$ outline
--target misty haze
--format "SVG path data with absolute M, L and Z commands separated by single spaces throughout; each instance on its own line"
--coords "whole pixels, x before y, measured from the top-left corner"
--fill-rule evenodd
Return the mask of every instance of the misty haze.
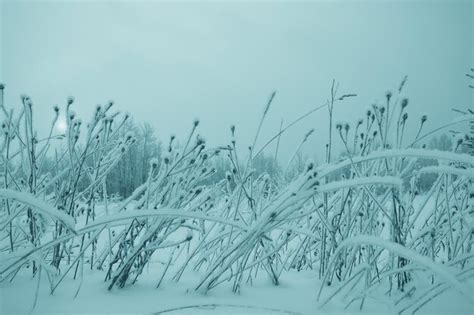
M 0 314 L 474 314 L 474 0 L 342 1 L 38 1 L 0 0 Z

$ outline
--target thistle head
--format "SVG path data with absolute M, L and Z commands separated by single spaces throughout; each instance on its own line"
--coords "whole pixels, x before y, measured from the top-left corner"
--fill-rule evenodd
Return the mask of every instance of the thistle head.
M 349 131 L 350 127 L 351 126 L 347 123 L 344 124 L 344 129 L 346 133 Z
M 406 108 L 408 105 L 408 98 L 403 98 L 401 102 L 401 105 L 402 109 Z
M 205 140 L 202 136 L 198 135 L 196 137 L 196 145 L 199 146 L 205 144 Z
M 27 104 L 30 99 L 28 95 L 24 94 L 20 95 L 20 98 L 23 104 Z
M 404 123 L 408 118 L 408 113 L 405 112 L 402 117 Z
M 164 165 L 168 165 L 170 162 L 170 156 L 169 154 L 165 154 L 163 157 L 163 162 L 166 164 Z
M 73 121 L 76 115 L 74 111 L 70 111 L 69 114 L 68 118 L 69 118 L 70 121 Z
M 150 166 L 153 170 L 154 169 L 158 166 L 158 159 L 156 158 L 152 158 L 150 161 Z

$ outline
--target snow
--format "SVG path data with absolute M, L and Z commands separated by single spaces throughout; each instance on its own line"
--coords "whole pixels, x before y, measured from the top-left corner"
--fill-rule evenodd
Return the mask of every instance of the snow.
M 228 165 L 218 170 L 228 178 L 210 178 L 218 166 L 211 161 L 215 151 L 206 147 L 204 138 L 198 134 L 199 121 L 195 120 L 188 138 L 183 142 L 171 138 L 165 154 L 138 155 L 131 143 L 141 140 L 128 130 L 120 130 L 127 118 L 116 124 L 118 112 L 108 113 L 112 103 L 98 110 L 87 125 L 87 139 L 80 138 L 81 122 L 71 110 L 72 100 L 66 106 L 71 127 L 50 171 L 42 169 L 44 155 L 36 150 L 37 140 L 33 127 L 32 106 L 25 106 L 25 116 L 19 115 L 17 134 L 3 145 L 18 146 L 19 153 L 2 155 L 5 175 L 15 166 L 10 180 L 6 175 L 0 193 L 0 314 L 54 313 L 208 314 L 213 313 L 246 314 L 352 314 L 412 312 L 426 313 L 474 313 L 473 216 L 472 185 L 474 157 L 466 154 L 413 148 L 371 151 L 381 147 L 402 147 L 405 117 L 401 131 L 397 128 L 397 144 L 379 142 L 371 125 L 378 114 L 370 112 L 362 150 L 347 146 L 349 125 L 336 124 L 348 153 L 341 162 L 316 167 L 312 160 L 293 178 L 286 178 L 285 172 L 257 168 L 254 151 L 268 103 L 246 162 L 235 151 L 235 142 L 225 148 Z M 420 173 L 454 174 L 438 177 L 429 189 L 418 182 Z M 418 162 L 425 159 L 434 160 L 438 165 L 415 170 Z M 383 133 L 383 122 L 377 117 L 379 135 Z M 59 174 L 53 169 L 62 163 L 66 166 Z M 109 180 L 120 186 L 108 189 Z M 128 186 L 121 181 L 133 183 L 134 193 Z M 67 205 L 68 211 L 56 205 Z
M 237 222 L 224 219 L 220 217 L 207 215 L 203 213 L 179 210 L 168 208 L 167 209 L 147 210 L 133 210 L 116 214 L 113 214 L 100 217 L 91 223 L 78 228 L 76 231 L 77 234 L 83 234 L 94 230 L 103 225 L 114 226 L 118 225 L 129 224 L 131 219 L 135 218 L 156 217 L 197 219 L 220 223 L 238 228 L 242 230 L 246 230 L 246 227 Z
M 384 314 L 396 314 L 395 309 L 381 301 L 372 301 L 362 312 L 357 307 L 344 311 L 340 305 L 345 305 L 344 301 L 337 299 L 329 303 L 322 309 L 317 309 L 316 294 L 320 284 L 316 271 L 291 271 L 283 275 L 280 286 L 273 286 L 267 277 L 254 282 L 253 286 L 246 286 L 239 295 L 232 293 L 230 284 L 224 284 L 220 290 L 211 291 L 205 295 L 193 290 L 193 286 L 198 278 L 198 274 L 188 273 L 178 283 L 168 279 L 157 290 L 156 285 L 159 273 L 150 268 L 137 284 L 118 290 L 107 291 L 107 284 L 103 280 L 103 274 L 96 271 L 85 271 L 84 282 L 78 296 L 74 298 L 79 282 L 70 280 L 62 284 L 62 289 L 50 296 L 46 281 L 42 282 L 36 307 L 32 314 L 160 314 L 160 313 L 173 315 L 180 314 L 259 314 L 266 315 L 291 314 L 308 315 L 312 314 L 329 315 Z M 10 315 L 27 314 L 31 309 L 36 287 L 36 281 L 32 280 L 30 275 L 22 274 L 16 279 L 14 285 L 8 282 L 0 282 L 0 314 Z M 464 315 L 472 314 L 472 308 L 457 295 L 449 291 L 417 314 Z M 197 308 L 192 306 L 215 304 L 216 306 L 201 307 Z M 161 261 L 154 261 L 152 265 L 162 265 Z M 180 310 L 170 311 L 177 308 Z
M 62 223 L 72 231 L 74 231 L 75 224 L 74 219 L 70 216 L 64 213 L 59 211 L 45 202 L 30 194 L 26 192 L 21 192 L 9 189 L 0 189 L 0 197 L 16 201 L 29 206 L 31 210 L 58 220 Z M 23 210 L 27 210 L 24 207 Z
M 340 243 L 329 265 L 333 265 L 339 254 L 346 246 L 363 245 L 361 244 L 375 245 L 384 248 L 391 252 L 406 258 L 429 269 L 436 274 L 440 276 L 450 285 L 456 289 L 467 299 L 471 302 L 474 309 L 474 299 L 471 293 L 474 289 L 459 281 L 452 275 L 452 271 L 442 265 L 436 263 L 424 256 L 422 256 L 416 252 L 399 244 L 381 239 L 380 237 L 367 235 L 359 235 L 346 239 Z
M 407 158 L 416 158 L 436 160 L 442 160 L 461 163 L 469 165 L 474 165 L 474 157 L 467 154 L 462 154 L 437 150 L 415 149 L 394 149 L 390 150 L 386 150 L 376 151 L 366 156 L 355 157 L 351 159 L 347 159 L 339 163 L 331 165 L 326 164 L 317 168 L 321 176 L 327 176 L 341 169 L 351 165 L 378 159 L 402 157 Z
M 443 165 L 441 166 L 431 166 L 425 167 L 417 171 L 417 172 L 422 173 L 441 173 L 454 175 L 467 177 L 470 178 L 474 178 L 474 168 L 462 169 Z
M 200 308 L 198 313 L 196 308 L 166 313 L 167 314 L 241 314 L 280 314 L 284 311 L 288 314 L 310 314 L 315 310 L 314 293 L 316 289 L 315 275 L 309 272 L 296 273 L 286 276 L 282 284 L 276 287 L 271 286 L 268 279 L 264 279 L 239 295 L 233 294 L 229 286 L 223 286 L 223 290 L 217 290 L 204 295 L 194 291 L 192 287 L 197 278 L 197 274 L 188 274 L 178 283 L 167 279 L 160 288 L 155 289 L 159 274 L 150 268 L 145 277 L 133 286 L 118 290 L 107 291 L 107 284 L 103 282 L 103 275 L 96 272 L 88 272 L 84 279 L 83 288 L 74 300 L 74 294 L 78 285 L 78 281 L 65 283 L 63 288 L 52 296 L 48 294 L 48 289 L 44 282 L 34 314 L 88 313 L 101 314 L 153 314 L 179 307 L 197 305 L 216 304 L 220 306 L 212 308 Z M 15 314 L 26 313 L 30 310 L 37 281 L 31 281 L 27 275 L 20 277 L 15 287 L 6 287 L 2 284 L 2 299 L 1 314 Z M 267 309 L 279 309 L 278 313 Z M 241 307 L 230 307 L 225 305 L 243 306 Z M 154 265 L 161 263 L 155 260 Z
M 398 188 L 402 187 L 402 182 L 399 178 L 388 176 L 383 177 L 379 176 L 373 176 L 371 177 L 362 177 L 350 180 L 338 181 L 323 185 L 319 187 L 318 191 L 323 192 L 328 192 L 348 188 L 359 186 L 370 185 L 387 185 L 394 186 Z

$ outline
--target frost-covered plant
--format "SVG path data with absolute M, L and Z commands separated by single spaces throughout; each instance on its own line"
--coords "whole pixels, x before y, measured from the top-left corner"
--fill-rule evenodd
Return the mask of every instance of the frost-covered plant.
M 286 125 L 281 124 L 278 133 L 259 146 L 260 134 L 276 94 L 272 93 L 266 104 L 253 141 L 246 152 L 238 152 L 236 126 L 230 127 L 230 144 L 216 148 L 207 148 L 205 139 L 198 134 L 199 120 L 194 120 L 189 136 L 180 144 L 172 135 L 160 159 L 151 159 L 145 181 L 126 199 L 110 205 L 106 182 L 107 176 L 135 139 L 117 131 L 124 122 L 108 112 L 112 105 L 97 109 L 84 140 L 79 137 L 81 125 L 70 108 L 72 100 L 67 105 L 68 128 L 64 140 L 65 148 L 56 154 L 54 168 L 60 166 L 65 169 L 53 177 L 35 166 L 44 149 L 37 150 L 27 97 L 23 99 L 25 111 L 15 118 L 1 105 L 7 120 L 3 128 L 8 131 L 2 146 L 4 188 L 0 192 L 3 199 L 1 232 L 5 235 L 4 247 L 0 275 L 9 280 L 24 266 L 32 262 L 47 271 L 52 291 L 68 276 L 75 277 L 86 265 L 103 270 L 110 289 L 135 283 L 154 259 L 159 257 L 161 273 L 156 286 L 163 285 L 165 278 L 179 281 L 186 272 L 198 271 L 202 277 L 195 288 L 206 292 L 230 280 L 234 292 L 239 292 L 245 283 L 251 284 L 260 273 L 265 273 L 276 286 L 280 283 L 282 274 L 290 270 L 312 269 L 318 272 L 322 285 L 319 295 L 321 306 L 340 293 L 348 297 L 347 307 L 358 301 L 361 309 L 368 297 L 380 298 L 380 291 L 386 292 L 400 312 L 415 311 L 449 288 L 454 288 L 469 299 L 464 282 L 474 276 L 472 259 L 473 227 L 473 199 L 472 188 L 474 157 L 458 152 L 463 138 L 447 152 L 426 149 L 421 143 L 445 127 L 472 120 L 472 114 L 466 113 L 455 121 L 427 132 L 427 115 L 417 120 L 417 133 L 411 140 L 406 133 L 410 103 L 402 93 L 406 77 L 395 93 L 387 91 L 383 101 L 367 108 L 365 117 L 354 122 L 333 123 L 333 106 L 355 94 L 339 95 L 337 85 L 333 82 L 329 100 Z M 330 130 L 323 165 L 310 160 L 301 165 L 299 173 L 289 176 L 288 171 L 312 131 L 306 134 L 284 169 L 274 167 L 274 173 L 257 172 L 255 168 L 267 147 L 276 142 L 275 162 L 281 135 L 298 122 L 322 108 L 328 108 Z M 435 174 L 436 178 L 428 191 L 422 195 L 419 189 L 420 175 Z M 345 152 L 336 160 L 334 141 L 342 143 Z M 222 177 L 208 181 L 216 172 L 216 162 L 223 168 Z M 42 189 L 31 189 L 30 180 L 37 181 L 41 177 Z M 23 175 L 24 183 L 18 183 L 12 172 Z M 47 143 L 58 138 L 50 133 Z
M 53 119 L 47 137 L 42 139 L 35 130 L 33 101 L 27 96 L 21 96 L 22 107 L 17 114 L 13 109 L 8 111 L 3 101 L 3 87 L 2 85 L 0 109 L 3 113 L 3 142 L 1 148 L 3 186 L 0 195 L 3 199 L 1 215 L 2 219 L 1 231 L 6 231 L 8 235 L 8 257 L 2 260 L 2 267 L 0 273 L 2 279 L 12 279 L 21 268 L 31 266 L 34 276 L 42 271 L 47 272 L 52 292 L 68 272 L 75 267 L 74 278 L 79 267 L 83 268 L 86 250 L 92 267 L 96 253 L 96 238 L 89 243 L 90 235 L 78 235 L 74 224 L 79 221 L 95 221 L 98 195 L 104 193 L 103 188 L 107 175 L 134 140 L 132 134 L 125 137 L 118 136 L 118 131 L 129 116 L 119 117 L 118 112 L 112 113 L 113 102 L 109 102 L 105 107 L 98 106 L 86 128 L 86 135 L 82 138 L 81 133 L 84 128 L 81 121 L 72 110 L 74 99 L 69 97 L 65 108 L 66 124 L 65 134 L 55 134 L 60 112 L 59 107 L 55 106 Z M 65 259 L 68 267 L 62 266 Z
M 474 79 L 474 68 L 471 68 L 470 71 L 470 73 L 467 73 L 466 76 L 471 79 Z M 473 89 L 474 89 L 474 85 L 472 84 L 470 84 L 469 87 Z
M 337 221 L 321 225 L 322 229 L 334 230 L 333 235 L 321 243 L 332 245 L 320 257 L 327 257 L 328 270 L 323 276 L 329 286 L 335 278 L 341 285 L 334 293 L 340 293 L 343 288 L 350 291 L 353 298 L 348 304 L 360 299 L 362 307 L 366 298 L 372 296 L 378 287 L 388 287 L 388 294 L 393 294 L 399 298 L 396 304 L 402 305 L 402 300 L 411 305 L 417 284 L 412 282 L 415 273 L 420 274 L 419 268 L 431 271 L 431 283 L 453 286 L 453 282 L 447 281 L 438 271 L 420 266 L 417 257 L 406 253 L 413 252 L 429 257 L 436 270 L 443 268 L 438 264 L 449 264 L 463 270 L 471 252 L 472 227 L 469 223 L 473 216 L 470 190 L 472 179 L 470 175 L 474 161 L 471 156 L 454 152 L 443 152 L 412 148 L 419 142 L 440 129 L 421 134 L 428 117 L 422 116 L 416 137 L 407 145 L 404 140 L 405 127 L 408 120 L 408 99 L 399 96 L 404 84 L 404 79 L 393 101 L 393 93 L 386 93 L 386 103 L 373 105 L 366 113 L 366 120 L 356 122 L 351 145 L 349 128 L 342 125 L 335 126 L 346 149 L 348 159 L 338 164 L 323 167 L 328 174 L 347 169 L 343 176 L 359 180 L 365 177 L 378 176 L 398 178 L 404 180 L 404 186 L 376 190 L 365 184 L 359 189 L 339 190 L 332 196 L 342 205 L 337 209 L 330 209 Z M 420 174 L 435 173 L 439 176 L 426 196 L 419 196 L 417 181 Z M 378 245 L 354 242 L 351 248 L 340 247 L 358 235 L 375 235 L 386 243 Z M 417 169 L 420 160 L 434 160 L 438 166 Z M 395 252 L 393 246 L 401 246 L 406 252 Z M 393 292 L 393 281 L 400 293 Z M 465 116 L 456 122 L 469 120 Z M 461 288 L 458 283 L 453 287 Z M 409 309 L 400 307 L 400 311 Z

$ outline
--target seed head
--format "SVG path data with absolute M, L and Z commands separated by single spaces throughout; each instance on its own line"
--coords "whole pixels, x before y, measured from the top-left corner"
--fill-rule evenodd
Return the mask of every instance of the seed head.
M 314 167 L 314 161 L 311 159 L 309 159 L 306 163 L 306 172 L 307 172 L 311 171 Z
M 408 104 L 408 98 L 403 98 L 401 103 L 402 109 L 406 108 Z
M 75 117 L 75 115 L 76 115 L 74 111 L 70 111 L 69 113 L 69 117 L 70 121 L 73 121 Z
M 169 164 L 170 162 L 170 158 L 169 154 L 165 154 L 163 158 L 163 162 L 166 164 Z
M 132 139 L 133 135 L 133 133 L 131 132 L 127 132 L 126 135 L 126 140 L 128 141 Z
M 150 164 L 151 168 L 155 169 L 158 165 L 158 160 L 157 158 L 153 158 L 150 160 Z
M 196 140 L 196 144 L 197 146 L 205 144 L 205 140 L 202 136 L 198 135 L 197 134 Z

